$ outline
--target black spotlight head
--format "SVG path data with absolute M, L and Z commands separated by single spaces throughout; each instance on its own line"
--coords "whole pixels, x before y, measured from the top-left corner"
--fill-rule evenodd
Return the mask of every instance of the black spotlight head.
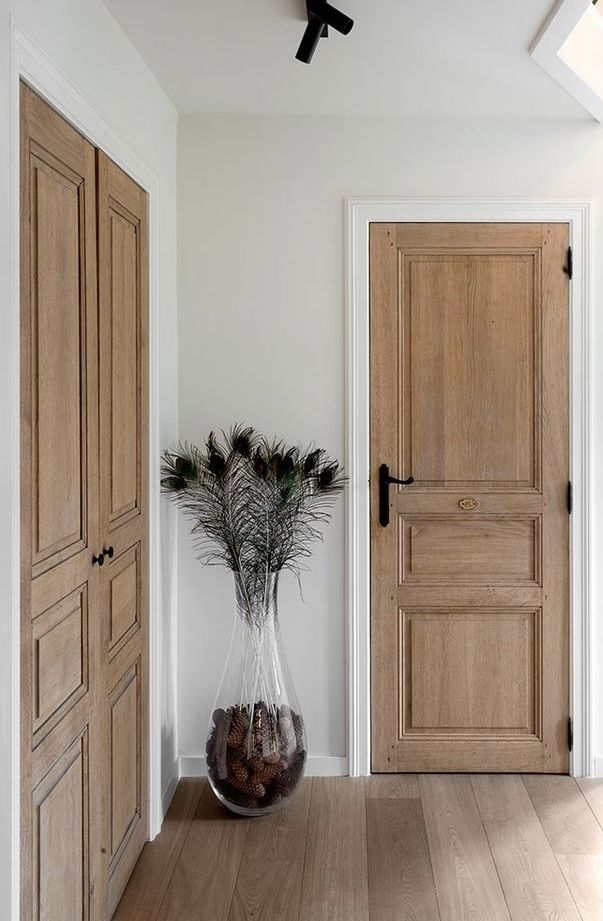
M 323 35 L 325 28 L 325 23 L 316 17 L 311 15 L 296 55 L 296 59 L 304 63 L 309 64 L 313 57 L 320 39 Z
M 345 35 L 349 34 L 354 24 L 353 20 L 345 14 L 335 8 L 325 0 L 307 0 L 308 23 L 295 58 L 304 63 L 310 63 L 316 50 L 320 38 L 328 36 L 328 26 Z
M 350 17 L 335 8 L 330 4 L 324 0 L 314 0 L 310 5 L 313 13 L 320 18 L 329 26 L 344 35 L 348 35 L 353 28 L 354 22 Z

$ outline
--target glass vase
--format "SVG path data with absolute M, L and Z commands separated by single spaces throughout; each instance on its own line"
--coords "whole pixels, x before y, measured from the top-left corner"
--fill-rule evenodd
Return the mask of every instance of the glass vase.
M 234 573 L 235 614 L 231 644 L 208 729 L 206 749 L 208 778 L 215 795 L 231 811 L 244 815 L 261 815 L 279 810 L 288 803 L 298 787 L 304 773 L 307 751 L 304 725 L 282 645 L 279 628 L 277 607 L 278 573 L 270 573 L 261 579 Z

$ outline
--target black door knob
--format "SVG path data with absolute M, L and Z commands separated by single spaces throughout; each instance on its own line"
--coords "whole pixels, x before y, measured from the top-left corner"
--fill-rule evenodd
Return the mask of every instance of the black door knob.
M 100 566 L 102 566 L 104 562 L 104 553 L 102 552 L 97 555 L 93 556 L 92 560 L 93 564 L 97 564 Z
M 111 559 L 113 558 L 114 554 L 114 549 L 111 545 L 107 548 L 103 547 L 103 553 Z

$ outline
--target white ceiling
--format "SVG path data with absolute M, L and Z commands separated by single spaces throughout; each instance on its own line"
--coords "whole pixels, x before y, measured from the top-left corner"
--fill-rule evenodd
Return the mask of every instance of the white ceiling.
M 304 29 L 305 0 L 104 0 L 180 111 L 295 114 L 300 113 L 421 117 L 587 117 L 583 109 L 530 58 L 528 48 L 551 10 L 552 0 L 336 0 L 335 4 L 355 19 L 355 27 L 347 38 L 333 32 L 320 42 L 314 61 L 308 67 L 293 59 Z

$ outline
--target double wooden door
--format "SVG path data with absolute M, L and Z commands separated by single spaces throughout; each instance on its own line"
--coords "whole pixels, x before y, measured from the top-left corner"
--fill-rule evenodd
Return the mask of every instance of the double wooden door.
M 147 835 L 148 616 L 147 611 L 147 195 L 134 182 L 25 85 L 21 87 L 21 662 L 22 918 L 26 921 L 99 921 L 110 918 Z
M 563 224 L 374 224 L 370 231 L 372 769 L 376 771 L 568 771 L 569 662 L 568 393 L 568 226 Z M 387 483 L 385 464 L 390 476 L 408 483 Z

